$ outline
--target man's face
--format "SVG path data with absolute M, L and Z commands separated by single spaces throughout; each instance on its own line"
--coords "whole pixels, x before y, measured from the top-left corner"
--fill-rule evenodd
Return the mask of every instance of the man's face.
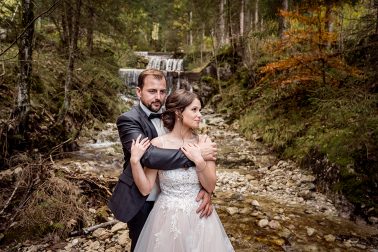
M 166 94 L 166 82 L 164 78 L 160 80 L 151 75 L 148 75 L 144 80 L 144 85 L 142 89 L 141 90 L 138 86 L 137 89 L 137 94 L 140 99 L 140 100 L 150 111 L 154 112 L 158 112 L 164 103 L 165 102 Z

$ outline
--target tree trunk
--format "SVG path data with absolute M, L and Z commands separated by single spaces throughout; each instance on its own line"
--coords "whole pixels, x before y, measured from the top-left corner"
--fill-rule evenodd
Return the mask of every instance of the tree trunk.
M 192 22 L 192 11 L 190 11 L 189 16 L 189 45 L 192 46 L 193 44 L 193 40 L 192 25 L 193 25 Z
M 93 7 L 89 7 L 88 10 L 88 18 L 90 22 L 89 23 L 87 30 L 87 47 L 90 53 L 91 55 L 93 51 L 93 35 L 94 31 L 93 27 L 95 23 L 94 9 Z
M 68 49 L 69 47 L 70 39 L 72 36 L 72 7 L 65 1 L 63 1 L 63 5 L 62 18 L 61 23 L 62 21 L 62 33 L 61 42 L 63 49 Z
M 220 34 L 220 45 L 224 45 L 225 43 L 225 25 L 224 10 L 225 0 L 221 0 L 220 3 L 220 20 L 219 24 Z
M 233 27 L 231 6 L 231 0 L 227 0 L 227 20 L 228 36 L 227 43 L 228 41 L 235 50 L 235 39 L 233 31 Z
M 376 30 L 375 28 L 375 33 L 378 34 L 378 1 L 376 0 L 374 2 L 374 6 L 376 9 L 376 28 L 375 26 Z
M 202 24 L 202 35 L 200 49 L 200 60 L 202 66 L 203 63 L 203 52 L 204 48 L 205 34 L 205 24 Z
M 339 41 L 338 46 L 340 51 L 343 51 L 344 47 L 343 41 L 344 37 L 343 38 L 344 28 L 344 18 L 343 13 L 344 12 L 340 11 L 339 16 L 340 24 Z M 343 58 L 344 56 L 344 54 L 340 54 L 342 55 Z
M 240 36 L 243 36 L 244 34 L 244 8 L 245 4 L 244 0 L 241 0 L 240 16 Z
M 245 27 L 248 33 L 249 32 L 251 31 L 253 26 L 252 23 L 252 16 L 253 16 L 252 12 L 250 8 L 247 8 L 247 11 L 245 13 L 247 14 L 245 24 L 246 22 L 246 27 Z
M 81 0 L 76 0 L 75 9 L 73 18 L 72 29 L 72 35 L 69 41 L 69 53 L 67 67 L 67 73 L 65 83 L 65 91 L 64 100 L 61 108 L 59 112 L 59 116 L 57 122 L 59 125 L 63 122 L 68 110 L 70 106 L 71 98 L 71 90 L 75 60 L 76 52 L 78 47 L 77 46 L 79 30 L 81 5 Z
M 332 33 L 333 31 L 333 19 L 332 12 L 333 4 L 329 2 L 326 3 L 325 20 L 325 31 L 328 33 Z M 331 49 L 331 41 L 328 41 L 327 44 L 327 48 L 330 49 Z
M 34 14 L 33 10 L 34 4 L 31 0 L 22 0 L 22 26 L 25 31 L 21 38 L 19 46 L 19 57 L 20 75 L 18 83 L 18 91 L 17 106 L 14 114 L 17 119 L 18 123 L 18 133 L 24 135 L 28 123 L 30 108 L 30 89 L 31 83 L 32 63 L 32 59 L 34 28 Z
M 254 19 L 255 17 L 254 23 L 255 31 L 259 31 L 258 23 L 259 21 L 259 0 L 255 0 L 255 12 Z
M 284 17 L 285 16 L 283 16 L 279 14 L 279 19 L 278 36 L 281 38 L 283 38 L 284 31 L 287 29 L 287 23 Z M 288 0 L 282 0 L 282 4 L 281 9 L 284 11 L 288 11 Z M 280 11 L 279 9 L 278 11 Z
M 217 46 L 215 44 L 214 33 L 213 31 L 211 32 L 212 44 L 213 54 L 214 58 L 216 71 L 218 87 L 219 94 L 223 95 L 222 94 L 222 88 L 220 78 L 219 68 L 220 68 L 218 64 L 218 59 L 217 57 L 218 53 Z

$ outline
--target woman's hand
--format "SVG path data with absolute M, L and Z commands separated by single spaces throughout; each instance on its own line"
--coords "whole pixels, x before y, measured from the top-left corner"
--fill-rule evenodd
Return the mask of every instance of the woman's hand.
M 139 135 L 135 141 L 133 138 L 131 148 L 131 156 L 130 160 L 134 161 L 135 162 L 139 162 L 139 161 L 144 154 L 147 149 L 150 145 L 150 141 L 147 137 L 141 140 L 141 135 Z
M 186 157 L 192 161 L 197 164 L 198 163 L 204 161 L 204 160 L 201 154 L 201 150 L 197 144 L 189 143 L 188 143 L 181 147 L 181 149 L 186 156 Z
M 216 143 L 212 142 L 210 138 L 206 135 L 200 135 L 198 144 L 201 150 L 201 154 L 205 161 L 215 161 L 217 156 L 217 147 Z

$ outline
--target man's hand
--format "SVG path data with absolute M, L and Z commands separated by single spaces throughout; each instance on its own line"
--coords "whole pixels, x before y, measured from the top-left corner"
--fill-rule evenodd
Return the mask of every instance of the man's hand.
M 205 137 L 200 137 L 198 145 L 201 150 L 201 154 L 204 160 L 207 161 L 214 161 L 216 160 L 217 152 L 217 146 L 215 142 L 214 144 L 208 136 L 203 136 Z
M 201 200 L 203 200 L 202 201 L 196 212 L 200 214 L 200 218 L 204 217 L 204 216 L 208 217 L 212 214 L 213 208 L 211 202 L 211 197 L 209 193 L 207 193 L 204 189 L 200 189 L 202 190 L 198 193 L 196 200 L 197 202 Z

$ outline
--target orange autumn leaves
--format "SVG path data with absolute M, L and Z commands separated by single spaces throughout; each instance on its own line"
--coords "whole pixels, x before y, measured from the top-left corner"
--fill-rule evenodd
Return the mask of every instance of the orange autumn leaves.
M 337 40 L 339 37 L 338 31 L 329 31 L 328 28 L 329 17 L 325 16 L 325 9 L 321 7 L 317 7 L 306 11 L 305 13 L 281 11 L 281 14 L 289 25 L 282 38 L 266 45 L 266 50 L 276 57 L 276 61 L 270 63 L 261 68 L 260 72 L 263 76 L 259 83 L 263 83 L 267 81 L 274 86 L 284 86 L 292 83 L 299 84 L 304 84 L 316 82 L 338 86 L 342 80 L 341 76 L 353 75 L 357 76 L 361 73 L 358 69 L 348 66 L 342 58 L 342 54 L 337 47 Z

